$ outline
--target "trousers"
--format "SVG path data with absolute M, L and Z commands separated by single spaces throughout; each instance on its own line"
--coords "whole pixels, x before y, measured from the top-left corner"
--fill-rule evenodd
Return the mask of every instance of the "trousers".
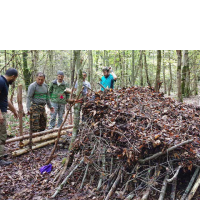
M 63 115 L 65 112 L 65 104 L 62 104 L 54 103 L 53 102 L 51 103 L 55 110 L 55 112 L 53 113 L 51 113 L 50 127 L 48 128 L 52 129 L 54 128 L 56 123 L 56 118 L 58 114 L 58 120 L 57 127 L 58 129 L 61 125 L 63 121 Z
M 6 122 L 6 114 L 7 113 L 3 112 L 2 113 L 4 120 L 4 122 L 2 123 L 0 123 L 0 158 L 3 154 L 4 156 L 4 150 L 5 144 L 7 137 Z
M 47 121 L 47 117 L 45 107 L 45 105 L 42 105 L 32 104 L 30 108 L 30 130 L 32 133 L 37 132 L 44 131 L 46 128 Z

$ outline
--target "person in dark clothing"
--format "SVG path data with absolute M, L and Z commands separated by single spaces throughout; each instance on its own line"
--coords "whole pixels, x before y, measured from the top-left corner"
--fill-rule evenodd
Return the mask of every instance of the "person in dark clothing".
M 10 85 L 16 80 L 18 76 L 18 71 L 15 69 L 11 68 L 7 70 L 4 76 L 0 76 L 0 166 L 7 165 L 11 164 L 12 162 L 7 161 L 3 160 L 4 154 L 4 148 L 7 137 L 6 123 L 7 107 L 9 107 L 10 111 L 12 111 L 14 115 L 15 118 L 18 118 L 18 114 L 16 110 L 8 98 L 8 94 L 9 86 Z

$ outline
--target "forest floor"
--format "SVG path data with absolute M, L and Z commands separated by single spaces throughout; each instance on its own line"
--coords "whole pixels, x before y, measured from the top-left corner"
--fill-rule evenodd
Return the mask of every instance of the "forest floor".
M 0 200 L 20 200 L 25 199 L 36 200 L 49 199 L 55 190 L 55 183 L 53 183 L 53 180 L 57 171 L 61 166 L 63 157 L 67 154 L 67 149 L 62 148 L 58 148 L 57 157 L 51 162 L 53 169 L 50 174 L 41 174 L 39 170 L 44 164 L 48 157 L 54 145 L 50 145 L 43 148 L 38 149 L 21 156 L 13 158 L 8 158 L 8 160 L 12 160 L 13 164 L 9 166 L 0 167 Z M 60 194 L 56 199 L 62 200 L 71 199 L 76 200 L 80 199 L 84 200 L 89 199 L 97 199 L 99 198 L 92 195 L 92 188 L 85 186 L 86 190 L 82 190 L 78 191 L 73 190 L 73 186 L 77 182 L 72 180 L 69 184 L 71 184 L 70 190 L 64 187 Z M 13 115 L 9 114 L 7 127 L 9 136 L 14 136 L 19 128 L 18 122 L 14 119 Z M 184 102 L 195 105 L 199 105 L 199 97 L 195 96 L 190 98 L 184 99 Z M 25 134 L 28 133 L 29 127 L 29 123 L 28 116 L 25 116 L 23 125 Z M 18 146 L 17 142 L 10 144 L 6 145 L 9 153 Z M 76 180 L 76 177 L 71 178 Z

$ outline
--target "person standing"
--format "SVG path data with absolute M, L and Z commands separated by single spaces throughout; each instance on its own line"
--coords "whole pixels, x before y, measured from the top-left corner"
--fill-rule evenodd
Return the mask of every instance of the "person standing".
M 65 112 L 65 107 L 67 99 L 69 99 L 70 95 L 71 94 L 68 94 L 64 93 L 64 90 L 69 87 L 69 84 L 64 81 L 64 74 L 62 71 L 58 71 L 57 75 L 57 79 L 53 81 L 52 82 L 50 86 L 49 91 L 51 103 L 55 110 L 55 112 L 51 114 L 50 126 L 49 129 L 53 129 L 55 126 L 56 120 L 57 114 L 58 116 L 58 120 L 57 127 L 58 129 L 61 125 L 63 121 L 63 115 Z
M 54 112 L 54 108 L 51 104 L 50 102 L 49 95 L 48 87 L 46 83 L 44 83 L 45 79 L 45 74 L 40 72 L 36 74 L 36 81 L 30 85 L 28 89 L 27 102 L 27 114 L 30 115 L 30 130 L 32 133 L 37 132 L 44 131 L 46 128 L 47 121 L 47 117 L 45 107 L 46 103 L 51 112 Z
M 90 90 L 88 88 L 92 89 L 91 88 L 91 87 L 90 83 L 86 80 L 87 76 L 87 73 L 85 72 L 82 73 L 83 79 L 83 87 L 82 96 L 85 97 L 88 95 L 86 94 L 90 94 Z M 77 90 L 78 82 L 76 82 L 75 86 L 75 90 L 76 88 Z
M 18 72 L 17 70 L 13 68 L 10 68 L 6 71 L 5 76 L 0 76 L 0 166 L 7 165 L 11 164 L 13 162 L 3 160 L 2 158 L 5 156 L 5 151 L 4 151 L 6 139 L 7 139 L 6 118 L 7 108 L 8 106 L 13 113 L 15 118 L 18 118 L 18 114 L 16 110 L 8 98 L 8 94 L 9 86 L 10 85 L 16 80 L 18 76 Z
M 103 68 L 103 72 L 104 76 L 101 78 L 101 82 L 100 83 L 106 88 L 109 88 L 114 89 L 114 83 L 117 79 L 117 77 L 113 71 L 111 67 L 110 68 L 106 67 Z M 102 87 L 101 86 L 101 91 L 104 91 L 104 88 Z

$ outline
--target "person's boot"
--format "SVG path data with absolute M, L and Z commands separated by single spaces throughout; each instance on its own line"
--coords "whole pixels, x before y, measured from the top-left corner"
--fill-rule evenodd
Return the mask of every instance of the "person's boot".
M 4 166 L 12 164 L 12 162 L 11 161 L 7 161 L 0 159 L 0 166 Z

